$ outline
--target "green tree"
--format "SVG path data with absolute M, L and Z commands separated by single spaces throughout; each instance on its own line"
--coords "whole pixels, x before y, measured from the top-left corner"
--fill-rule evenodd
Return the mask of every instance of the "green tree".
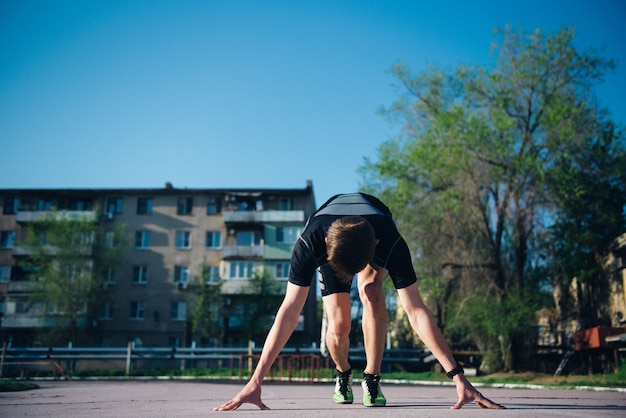
M 414 252 L 418 276 L 438 279 L 437 294 L 433 299 L 435 314 L 449 336 L 468 334 L 485 356 L 481 367 L 486 371 L 523 368 L 533 335 L 534 312 L 546 299 L 541 292 L 550 284 L 545 267 L 562 263 L 563 252 L 552 251 L 554 259 L 545 259 L 545 247 L 558 236 L 560 222 L 571 226 L 579 214 L 570 205 L 568 191 L 582 189 L 602 194 L 605 202 L 614 192 L 623 196 L 608 208 L 613 213 L 598 221 L 605 232 L 612 230 L 616 236 L 623 230 L 624 143 L 606 111 L 601 110 L 593 93 L 593 85 L 616 65 L 613 61 L 604 59 L 593 49 L 578 51 L 574 46 L 575 30 L 569 27 L 548 35 L 538 30 L 528 33 L 508 27 L 495 32 L 495 63 L 489 67 L 460 65 L 450 72 L 434 67 L 414 76 L 403 62 L 392 68 L 404 92 L 398 101 L 381 112 L 401 128 L 398 137 L 381 145 L 377 161 L 366 160 L 362 168 L 364 189 L 380 195 L 391 207 L 397 222 Z M 599 252 L 605 240 L 591 240 L 588 244 Z M 580 174 L 581 163 L 595 167 Z M 561 248 L 572 238 L 560 235 Z M 592 173 L 611 173 L 610 177 L 593 177 Z M 584 208 L 593 208 L 590 194 Z M 594 216 L 599 211 L 587 210 L 584 216 Z M 583 226 L 585 232 L 594 236 L 593 229 Z
M 209 282 L 209 274 L 207 265 L 204 262 L 201 267 L 201 273 L 200 277 L 194 277 L 190 284 L 187 298 L 188 306 L 188 319 L 190 322 L 190 328 L 192 333 L 204 337 L 212 336 L 219 340 L 220 329 L 219 322 L 223 304 L 222 288 L 223 282 L 221 278 L 216 282 Z
M 546 275 L 551 277 L 553 286 L 562 288 L 560 294 L 565 294 L 573 277 L 588 289 L 587 298 L 580 294 L 574 295 L 579 302 L 580 311 L 570 313 L 568 296 L 559 301 L 563 319 L 578 319 L 583 326 L 586 320 L 610 320 L 607 308 L 609 304 L 608 277 L 603 265 L 604 258 L 608 255 L 610 244 L 626 227 L 624 219 L 626 172 L 626 158 L 619 135 L 611 124 L 598 128 L 600 134 L 578 147 L 560 155 L 555 163 L 559 170 L 552 170 L 548 176 L 548 185 L 553 192 L 557 206 L 558 215 L 550 230 L 550 241 L 546 245 L 546 253 L 551 254 L 550 263 L 546 268 Z M 579 292 L 584 286 L 575 286 Z
M 254 271 L 252 276 L 249 280 L 248 285 L 241 295 L 241 299 L 243 303 L 243 316 L 242 331 L 248 340 L 257 341 L 263 341 L 267 334 L 273 322 L 274 318 L 283 298 L 285 289 L 284 282 L 277 281 L 268 270 L 264 269 L 261 271 Z
M 42 219 L 32 223 L 26 229 L 25 240 L 21 244 L 29 250 L 29 256 L 23 263 L 24 267 L 31 272 L 31 279 L 35 286 L 30 301 L 42 305 L 45 325 L 40 331 L 40 339 L 46 344 L 79 343 L 86 339 L 93 320 L 97 317 L 98 304 L 106 297 L 104 286 L 109 269 L 114 269 L 120 261 L 125 240 L 123 226 L 114 231 L 104 231 L 97 222 L 97 216 L 85 214 L 78 217 L 69 212 L 53 211 L 45 215 Z

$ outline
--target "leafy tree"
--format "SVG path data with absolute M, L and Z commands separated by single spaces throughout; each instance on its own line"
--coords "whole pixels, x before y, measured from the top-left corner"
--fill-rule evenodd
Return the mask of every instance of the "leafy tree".
M 262 341 L 267 334 L 273 322 L 276 313 L 280 305 L 284 295 L 284 284 L 276 280 L 268 270 L 264 269 L 261 271 L 254 271 L 252 277 L 249 279 L 247 287 L 240 296 L 242 301 L 243 315 L 242 331 L 248 340 L 257 341 Z
M 560 305 L 566 309 L 558 309 L 566 319 L 577 319 L 582 323 L 588 320 L 600 319 L 611 322 L 607 311 L 609 295 L 608 278 L 603 267 L 603 260 L 608 255 L 610 244 L 620 232 L 625 230 L 624 211 L 626 196 L 624 192 L 626 181 L 626 156 L 623 151 L 623 144 L 613 125 L 598 126 L 599 134 L 577 147 L 559 156 L 556 162 L 558 169 L 548 173 L 548 184 L 554 194 L 558 215 L 550 230 L 550 241 L 546 246 L 546 252 L 552 255 L 551 262 L 546 269 L 546 274 L 552 278 L 552 284 L 564 290 L 569 287 L 569 282 L 574 278 L 588 289 L 588 298 L 580 294 L 574 295 L 580 303 L 580 312 L 567 312 L 569 298 L 565 297 Z M 583 286 L 576 286 L 579 293 Z
M 40 332 L 44 343 L 53 344 L 72 342 L 77 343 L 88 337 L 88 331 L 92 322 L 97 316 L 97 306 L 105 297 L 104 285 L 109 269 L 118 266 L 125 240 L 123 226 L 114 231 L 105 232 L 96 221 L 96 216 L 83 215 L 78 218 L 67 212 L 54 211 L 46 214 L 41 220 L 32 223 L 26 229 L 25 239 L 22 245 L 29 249 L 30 256 L 23 263 L 24 267 L 31 272 L 31 279 L 34 284 L 34 290 L 31 297 L 32 302 L 42 305 L 46 325 Z
M 414 252 L 418 276 L 440 280 L 435 297 L 429 300 L 441 325 L 449 335 L 468 334 L 484 354 L 482 367 L 485 371 L 520 368 L 526 364 L 524 354 L 532 340 L 534 312 L 547 299 L 541 295 L 554 275 L 578 274 L 586 253 L 603 253 L 610 235 L 624 230 L 624 139 L 593 96 L 593 85 L 616 65 L 590 48 L 581 52 L 574 47 L 575 28 L 564 28 L 554 34 L 545 34 L 539 30 L 529 33 L 507 27 L 495 32 L 494 52 L 497 59 L 491 67 L 460 65 L 451 72 L 435 67 L 414 76 L 403 62 L 392 68 L 404 91 L 399 100 L 381 113 L 402 127 L 398 137 L 381 145 L 377 161 L 366 160 L 362 168 L 364 189 L 380 195 L 391 207 L 398 224 Z M 567 260 L 573 268 L 567 272 L 553 268 Z M 587 273 L 595 275 L 597 263 L 584 264 Z M 583 244 L 571 244 L 577 234 L 586 238 Z M 619 195 L 605 208 L 597 206 Z M 546 258 L 546 248 L 550 248 L 552 258 Z
M 208 280 L 209 275 L 207 266 L 203 263 L 200 277 L 194 277 L 189 287 L 188 298 L 188 316 L 192 333 L 198 334 L 202 337 L 215 336 L 219 336 L 220 330 L 219 322 L 221 310 L 223 303 L 222 288 L 223 282 L 221 279 L 214 283 L 209 283 Z

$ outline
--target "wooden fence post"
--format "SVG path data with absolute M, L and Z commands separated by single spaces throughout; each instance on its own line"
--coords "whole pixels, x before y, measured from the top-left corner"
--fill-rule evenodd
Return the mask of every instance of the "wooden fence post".
M 1 358 L 0 359 L 0 377 L 2 377 L 3 368 L 5 355 L 6 351 L 6 342 L 3 342 Z
M 131 343 L 129 340 L 127 348 L 126 364 L 126 368 L 125 372 L 126 376 L 128 376 L 130 372 L 131 366 Z

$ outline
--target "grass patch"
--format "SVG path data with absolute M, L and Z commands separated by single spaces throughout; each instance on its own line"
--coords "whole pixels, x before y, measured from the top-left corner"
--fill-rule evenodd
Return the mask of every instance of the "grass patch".
M 611 373 L 588 375 L 571 375 L 554 377 L 553 375 L 530 372 L 520 372 L 496 373 L 483 376 L 471 376 L 467 378 L 472 382 L 491 385 L 514 384 L 539 385 L 543 386 L 568 388 L 581 386 L 602 387 L 626 387 L 626 373 L 621 370 L 617 373 Z M 446 376 L 441 373 L 432 372 L 418 373 L 405 373 L 396 372 L 383 374 L 385 379 L 394 379 L 412 381 L 447 381 Z
M 171 378 L 187 376 L 194 377 L 205 377 L 209 376 L 214 377 L 230 377 L 230 369 L 215 369 L 192 368 L 184 370 L 174 369 L 143 369 L 131 370 L 128 376 L 135 377 L 169 377 Z M 125 370 L 83 370 L 70 373 L 76 377 L 125 377 L 126 375 Z
M 475 377 L 470 380 L 477 382 L 488 384 L 525 384 L 558 387 L 593 386 L 612 387 L 626 387 L 626 379 L 618 373 L 612 373 L 588 375 L 571 375 L 555 377 L 552 375 L 528 372 L 522 373 L 496 373 L 491 375 Z
M 471 382 L 491 385 L 514 384 L 538 385 L 552 387 L 570 388 L 579 386 L 602 387 L 626 387 L 626 361 L 623 361 L 618 372 L 589 375 L 570 375 L 555 377 L 551 375 L 532 372 L 518 372 L 498 373 L 482 376 L 467 376 Z M 214 378 L 230 379 L 232 377 L 230 368 L 190 368 L 185 370 L 175 369 L 142 369 L 130 371 L 130 377 L 167 377 L 174 379 L 179 377 Z M 383 373 L 383 379 L 392 380 L 419 381 L 431 381 L 435 382 L 448 381 L 444 373 L 436 372 L 426 372 L 416 373 L 398 372 Z M 78 377 L 126 377 L 124 370 L 89 370 L 70 372 L 71 376 Z M 0 391 L 33 389 L 38 386 L 29 382 L 4 380 L 0 382 Z M 287 377 L 287 371 L 284 369 L 281 376 L 276 369 L 271 369 L 265 380 L 274 380 Z M 333 379 L 334 369 L 322 369 L 312 377 Z M 294 370 L 291 377 L 309 379 L 311 374 L 310 370 Z M 40 372 L 31 373 L 31 377 L 52 377 L 51 372 Z M 362 370 L 353 369 L 353 377 L 358 380 L 362 375 Z M 241 377 L 245 380 L 250 379 L 246 369 Z
M 383 373 L 383 379 L 396 380 L 423 381 L 443 381 L 448 380 L 446 376 L 442 373 L 436 372 L 421 372 L 417 373 L 409 372 L 392 372 L 388 373 Z
M 0 392 L 24 391 L 25 390 L 37 389 L 40 387 L 36 384 L 31 382 L 22 381 L 4 380 L 0 380 Z

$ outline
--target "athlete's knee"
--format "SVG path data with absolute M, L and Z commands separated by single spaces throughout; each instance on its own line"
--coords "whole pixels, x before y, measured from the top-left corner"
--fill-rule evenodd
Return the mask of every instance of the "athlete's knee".
M 350 333 L 351 326 L 350 322 L 339 320 L 337 321 L 329 321 L 328 326 L 327 332 L 331 334 L 334 338 L 339 339 L 347 338 Z
M 369 283 L 359 288 L 359 295 L 361 300 L 363 304 L 376 305 L 380 304 L 385 302 L 383 293 L 382 286 L 376 283 Z
M 359 279 L 358 286 L 359 296 L 363 304 L 368 304 L 377 305 L 384 302 L 383 287 L 383 282 L 386 275 L 387 271 L 381 268 L 377 269 L 370 265 L 368 265 L 364 270 L 359 273 Z

